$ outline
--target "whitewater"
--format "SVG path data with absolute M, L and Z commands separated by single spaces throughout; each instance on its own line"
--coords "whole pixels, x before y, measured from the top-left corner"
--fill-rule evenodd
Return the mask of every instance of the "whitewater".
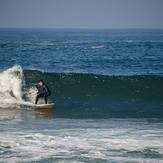
M 96 120 L 56 119 L 49 119 L 35 118 L 30 118 L 26 113 L 26 116 L 22 116 L 18 118 L 8 119 L 0 118 L 0 162 L 59 162 L 57 163 L 66 162 L 75 162 L 79 163 L 86 162 L 101 162 L 99 163 L 108 162 L 148 162 L 153 163 L 158 162 L 162 163 L 163 159 L 163 122 L 156 119 L 151 120 L 133 119 L 108 119 Z
M 23 70 L 21 66 L 17 65 L 14 66 L 4 71 L 0 72 L 0 105 L 1 103 L 0 107 L 2 108 L 13 107 L 19 107 L 22 105 L 28 106 L 32 106 L 32 101 L 30 101 L 31 98 L 32 100 L 32 94 L 34 99 L 34 94 L 35 96 L 37 92 L 33 92 L 37 90 L 32 89 L 32 87 L 28 89 L 30 90 L 24 90 L 24 93 L 23 91 L 23 87 L 25 87 L 25 84 Z M 26 96 L 27 96 L 29 100 L 28 101 L 24 101 L 26 100 L 22 98 Z

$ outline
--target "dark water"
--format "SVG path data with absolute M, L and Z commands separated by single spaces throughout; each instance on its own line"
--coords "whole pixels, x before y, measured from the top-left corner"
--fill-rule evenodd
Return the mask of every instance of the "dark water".
M 43 78 L 44 80 L 48 81 L 48 85 L 52 93 L 51 100 L 56 102 L 58 108 L 55 115 L 56 117 L 79 118 L 103 118 L 116 117 L 123 118 L 121 117 L 130 118 L 163 118 L 163 77 L 154 75 L 145 75 L 123 76 L 109 76 L 89 74 L 69 73 L 44 73 L 37 71 L 33 71 L 24 71 L 26 84 L 30 86 L 34 84 L 39 78 Z
M 73 29 L 69 30 L 29 29 L 1 29 L 0 32 L 0 162 L 34 162 L 81 163 L 85 162 L 100 163 L 109 162 L 113 163 L 140 162 L 147 162 L 154 163 L 163 161 L 163 52 L 163 30 L 77 30 Z M 48 99 L 56 103 L 55 109 L 50 110 L 35 110 L 25 102 L 29 100 L 30 90 L 33 91 L 36 83 L 40 78 L 44 79 L 51 90 L 52 94 Z

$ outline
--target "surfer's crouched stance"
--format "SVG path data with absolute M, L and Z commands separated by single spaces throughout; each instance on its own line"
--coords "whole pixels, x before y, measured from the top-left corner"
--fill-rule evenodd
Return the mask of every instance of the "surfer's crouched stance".
M 40 98 L 44 98 L 45 102 L 46 105 L 47 103 L 47 97 L 51 95 L 49 94 L 51 94 L 49 89 L 47 85 L 46 85 L 42 79 L 41 78 L 38 82 L 38 85 L 35 87 L 38 89 L 38 93 L 36 97 L 35 103 L 36 105 L 39 99 Z

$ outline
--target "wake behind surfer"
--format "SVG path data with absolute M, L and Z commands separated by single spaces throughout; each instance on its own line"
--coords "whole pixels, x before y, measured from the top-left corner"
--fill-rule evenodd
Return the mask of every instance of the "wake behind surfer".
M 45 104 L 47 104 L 48 96 L 50 96 L 51 93 L 48 87 L 42 79 L 41 78 L 38 82 L 38 85 L 37 83 L 36 87 L 38 90 L 38 92 L 35 100 L 35 104 L 37 104 L 39 99 L 40 98 L 44 98 Z

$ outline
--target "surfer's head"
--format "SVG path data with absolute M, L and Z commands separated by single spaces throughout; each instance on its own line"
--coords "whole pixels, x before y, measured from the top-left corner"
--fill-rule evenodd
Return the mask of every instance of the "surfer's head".
M 44 82 L 41 78 L 38 82 L 38 83 L 40 86 L 44 85 Z

